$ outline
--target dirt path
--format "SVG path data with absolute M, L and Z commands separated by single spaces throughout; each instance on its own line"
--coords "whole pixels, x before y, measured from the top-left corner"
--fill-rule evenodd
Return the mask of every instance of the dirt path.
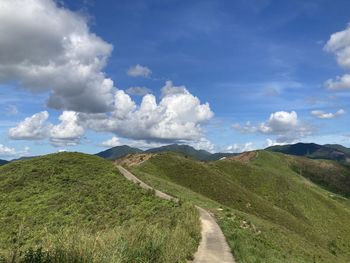
M 197 251 L 194 256 L 192 263 L 235 263 L 234 259 L 230 251 L 230 249 L 220 228 L 213 217 L 209 213 L 209 212 L 197 206 L 197 208 L 200 214 L 200 218 L 202 226 L 201 235 L 202 236 L 200 244 Z M 178 201 L 178 199 L 167 194 L 157 190 L 146 184 L 120 165 L 117 165 L 117 167 L 122 174 L 129 180 L 133 181 L 134 183 L 139 184 L 141 188 L 155 190 L 155 195 L 163 199 L 169 200 Z

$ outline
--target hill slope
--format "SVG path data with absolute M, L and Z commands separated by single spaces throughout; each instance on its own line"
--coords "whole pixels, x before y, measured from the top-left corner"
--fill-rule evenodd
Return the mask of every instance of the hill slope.
M 101 152 L 100 152 L 95 155 L 105 159 L 114 160 L 125 156 L 129 154 L 142 152 L 142 150 L 125 145 L 121 146 L 117 146 Z
M 199 236 L 199 228 L 198 215 L 195 209 L 187 204 L 179 205 L 172 202 L 160 200 L 152 193 L 141 189 L 129 182 L 115 169 L 111 163 L 98 157 L 76 153 L 59 153 L 36 158 L 31 160 L 19 161 L 0 167 L 0 262 L 160 262 L 185 262 L 197 248 Z
M 340 145 L 320 145 L 312 143 L 297 143 L 297 144 L 278 146 L 272 146 L 267 148 L 266 150 L 276 152 L 299 156 L 302 156 L 315 159 L 324 159 L 340 161 L 344 162 L 348 162 L 350 159 L 350 149 Z
M 186 200 L 190 199 L 194 202 L 210 209 L 216 215 L 225 235 L 239 262 L 328 262 L 336 262 L 343 263 L 350 262 L 350 226 L 347 221 L 350 216 L 350 204 L 349 200 L 321 188 L 299 175 L 292 163 L 299 161 L 281 154 L 264 151 L 257 151 L 234 158 L 208 163 L 202 163 L 174 154 L 159 154 L 152 157 L 141 165 L 132 167 L 133 172 L 141 178 L 156 187 Z

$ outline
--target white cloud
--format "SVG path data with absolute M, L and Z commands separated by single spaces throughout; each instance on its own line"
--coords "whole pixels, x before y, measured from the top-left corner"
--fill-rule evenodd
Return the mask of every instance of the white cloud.
M 148 94 L 143 97 L 140 105 L 136 104 L 129 95 L 122 90 L 118 90 L 115 94 L 114 99 L 114 110 L 110 113 L 101 113 L 97 114 L 79 113 L 72 111 L 64 111 L 59 118 L 61 124 L 55 125 L 46 122 L 48 118 L 48 112 L 41 112 L 27 118 L 15 127 L 9 130 L 9 136 L 13 139 L 33 140 L 40 139 L 49 139 L 51 143 L 57 146 L 72 145 L 79 144 L 86 129 L 91 129 L 98 132 L 111 132 L 118 136 L 126 139 L 144 141 L 143 145 L 153 143 L 166 143 L 183 141 L 190 142 L 210 150 L 212 149 L 210 142 L 203 140 L 202 128 L 202 124 L 206 122 L 212 118 L 213 114 L 208 103 L 202 104 L 198 98 L 193 95 L 183 86 L 179 87 L 173 86 L 172 82 L 167 82 L 162 91 L 163 95 L 158 103 L 154 95 Z
M 324 47 L 325 50 L 332 53 L 336 56 L 337 62 L 341 67 L 349 69 L 350 67 L 350 24 L 345 30 L 332 34 L 330 38 Z M 325 83 L 326 88 L 333 90 L 345 90 L 350 89 L 350 74 L 344 74 L 343 76 L 339 76 L 334 79 L 328 79 Z
M 127 89 L 126 92 L 127 93 L 131 95 L 139 96 L 143 96 L 147 94 L 152 93 L 152 91 L 146 87 L 131 87 Z
M 325 83 L 326 88 L 330 90 L 343 90 L 350 89 L 350 75 L 348 74 L 346 74 L 342 76 L 337 76 L 335 80 L 333 79 L 328 79 Z
M 128 75 L 134 77 L 148 77 L 150 76 L 152 72 L 148 67 L 137 64 L 137 65 L 130 67 L 127 72 Z
M 10 129 L 9 132 L 9 136 L 11 139 L 20 140 L 38 140 L 46 138 L 48 135 L 49 130 L 49 126 L 46 124 L 47 118 L 48 120 L 49 115 L 47 111 L 43 111 L 26 118 L 15 127 Z
M 284 143 L 278 142 L 275 140 L 269 138 L 267 139 L 266 140 L 266 147 L 269 147 L 279 145 L 284 145 L 288 143 Z M 293 142 L 288 142 L 291 143 L 295 143 Z
M 189 146 L 190 145 L 196 149 L 199 150 L 205 150 L 212 153 L 215 151 L 216 147 L 211 141 L 204 137 L 203 137 L 199 139 L 191 142 L 189 142 Z
M 255 149 L 254 144 L 252 142 L 248 142 L 244 144 L 238 144 L 236 143 L 232 145 L 229 145 L 226 149 L 227 152 L 235 153 L 239 153 L 249 151 L 251 151 Z
M 6 146 L 2 144 L 0 144 L 0 156 L 3 157 L 12 157 L 21 155 L 22 156 L 27 155 L 30 150 L 30 148 L 28 147 L 26 147 L 22 150 L 18 151 L 14 148 L 11 148 Z
M 203 104 L 184 87 L 175 87 L 170 81 L 162 89 L 162 97 L 158 104 L 153 94 L 148 94 L 143 97 L 140 105 L 136 105 L 129 95 L 122 91 L 118 91 L 115 97 L 115 108 L 111 116 L 100 114 L 80 114 L 81 121 L 85 126 L 97 131 L 105 131 L 112 132 L 121 137 L 137 140 L 156 141 L 196 140 L 202 138 L 202 133 L 201 124 L 212 118 L 213 114 L 208 103 Z M 181 88 L 182 92 L 177 92 Z
M 112 46 L 94 34 L 90 32 L 86 19 L 80 15 L 59 7 L 53 0 L 2 0 L 0 11 L 0 81 L 4 82 L 11 81 L 17 81 L 23 88 L 35 92 L 49 92 L 48 106 L 57 109 L 65 109 L 83 112 L 105 112 L 109 110 L 113 100 L 114 85 L 112 80 L 105 77 L 103 69 L 112 51 Z
M 2 144 L 0 144 L 0 156 L 5 157 L 16 155 L 16 150 L 14 148 L 10 148 L 5 146 Z
M 102 146 L 107 147 L 114 147 L 122 145 L 120 139 L 118 137 L 114 136 L 112 138 L 103 142 L 102 141 Z
M 345 110 L 341 109 L 334 113 L 328 113 L 324 111 L 320 110 L 315 110 L 311 111 L 311 114 L 316 117 L 322 119 L 332 119 L 340 116 L 345 114 Z
M 283 111 L 278 112 L 272 113 L 267 121 L 263 122 L 258 125 L 254 125 L 250 122 L 248 122 L 244 125 L 236 124 L 233 125 L 233 128 L 243 133 L 257 133 L 275 135 L 277 136 L 277 142 L 281 143 L 293 141 L 298 138 L 301 138 L 310 135 L 312 132 L 312 128 L 310 125 L 303 123 L 299 120 L 296 111 L 287 112 Z
M 52 144 L 56 146 L 64 146 L 75 145 L 79 143 L 85 131 L 83 127 L 79 124 L 78 119 L 78 113 L 71 111 L 65 111 L 58 117 L 61 122 L 57 125 L 52 125 L 51 123 L 47 122 L 49 115 L 48 111 L 43 111 L 26 118 L 15 127 L 9 130 L 9 138 L 17 140 L 36 140 L 49 139 Z
M 50 140 L 53 144 L 58 146 L 71 145 L 75 145 L 79 143 L 81 138 L 84 134 L 85 130 L 78 122 L 78 113 L 71 111 L 65 111 L 58 117 L 61 123 L 57 125 L 51 127 L 49 136 Z

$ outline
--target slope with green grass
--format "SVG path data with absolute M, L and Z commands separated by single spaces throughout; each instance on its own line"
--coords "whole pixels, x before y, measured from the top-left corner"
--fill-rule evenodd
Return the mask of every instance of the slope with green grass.
M 185 262 L 196 251 L 200 236 L 198 213 L 194 207 L 185 203 L 178 204 L 174 202 L 161 200 L 154 196 L 154 193 L 139 189 L 117 172 L 111 163 L 98 157 L 77 153 L 59 153 L 13 163 L 0 167 L 0 262 L 143 262 Z
M 157 154 L 141 165 L 132 167 L 133 172 L 142 179 L 155 187 L 185 200 L 190 200 L 209 209 L 216 215 L 221 226 L 238 262 L 336 262 L 343 263 L 350 262 L 350 226 L 348 222 L 350 215 L 350 206 L 347 199 L 334 193 L 329 192 L 303 177 L 296 171 L 294 162 L 291 158 L 282 154 L 263 151 L 259 151 L 245 158 L 229 159 L 207 163 L 198 162 L 176 154 Z

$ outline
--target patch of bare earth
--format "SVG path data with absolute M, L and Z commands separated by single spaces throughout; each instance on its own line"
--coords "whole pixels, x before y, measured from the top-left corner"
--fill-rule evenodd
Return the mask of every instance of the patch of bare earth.
M 130 154 L 126 156 L 116 160 L 115 163 L 118 165 L 129 167 L 130 166 L 140 165 L 142 163 L 148 160 L 156 154 L 150 153 L 140 153 L 138 154 Z
M 231 157 L 227 158 L 233 160 L 246 163 L 250 162 L 250 161 L 258 156 L 258 152 L 256 151 L 249 151 L 251 152 L 246 152 L 236 156 Z

